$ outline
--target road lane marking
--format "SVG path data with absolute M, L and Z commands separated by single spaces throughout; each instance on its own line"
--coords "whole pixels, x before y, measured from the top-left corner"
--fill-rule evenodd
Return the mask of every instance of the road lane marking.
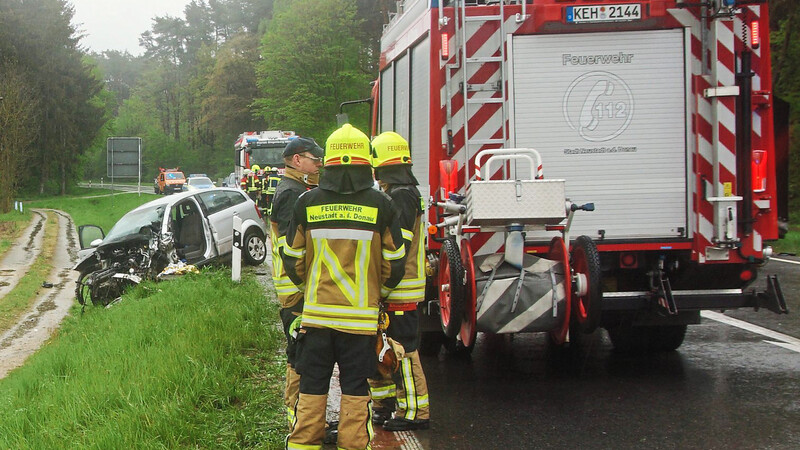
M 800 346 L 783 342 L 769 341 L 767 340 L 763 341 L 783 348 L 784 348 L 800 353 Z
M 713 320 L 723 323 L 770 338 L 779 342 L 767 340 L 763 341 L 800 353 L 800 339 L 795 338 L 751 323 L 730 317 L 723 314 L 712 311 L 701 311 L 701 316 Z
M 772 260 L 780 262 L 793 264 L 800 265 L 800 262 L 796 261 L 772 257 L 772 258 L 769 259 Z

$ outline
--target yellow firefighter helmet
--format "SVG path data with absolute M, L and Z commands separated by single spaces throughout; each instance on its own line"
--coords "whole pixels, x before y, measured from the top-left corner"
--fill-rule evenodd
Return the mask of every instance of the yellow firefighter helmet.
M 261 170 L 261 169 L 259 165 L 252 165 L 251 169 L 253 172 L 257 172 Z
M 383 167 L 391 165 L 406 164 L 411 164 L 411 159 L 408 142 L 400 135 L 391 131 L 382 133 L 373 139 L 372 143 L 373 155 L 373 167 Z
M 349 124 L 345 124 L 330 135 L 326 142 L 326 149 L 324 157 L 324 166 L 343 165 L 371 165 L 371 160 L 370 143 L 368 137 L 361 131 Z

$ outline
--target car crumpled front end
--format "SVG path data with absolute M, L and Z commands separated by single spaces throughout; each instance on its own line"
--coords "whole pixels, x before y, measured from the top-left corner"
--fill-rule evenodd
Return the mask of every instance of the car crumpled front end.
M 82 306 L 90 302 L 95 305 L 106 306 L 121 296 L 127 287 L 138 284 L 142 281 L 156 279 L 157 275 L 167 266 L 178 262 L 173 232 L 155 233 L 150 226 L 147 229 L 114 242 L 102 244 L 76 264 L 73 269 L 79 272 L 76 289 L 76 297 Z

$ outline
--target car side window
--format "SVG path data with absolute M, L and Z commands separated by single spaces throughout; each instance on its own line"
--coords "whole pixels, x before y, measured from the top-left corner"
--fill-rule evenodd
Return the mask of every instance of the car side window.
M 208 215 L 210 215 L 233 206 L 230 196 L 224 195 L 228 192 L 220 191 L 212 191 L 201 192 L 198 196 L 206 210 Z
M 231 206 L 237 205 L 246 201 L 247 199 L 245 195 L 243 193 L 239 192 L 234 192 L 226 191 L 225 194 L 230 198 L 231 202 Z

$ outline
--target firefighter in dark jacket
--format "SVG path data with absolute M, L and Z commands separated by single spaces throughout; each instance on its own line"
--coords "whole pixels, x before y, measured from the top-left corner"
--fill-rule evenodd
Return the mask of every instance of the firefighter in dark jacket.
M 388 296 L 386 309 L 389 317 L 387 336 L 400 343 L 405 351 L 405 355 L 400 361 L 400 369 L 393 379 L 370 381 L 373 401 L 373 423 L 383 424 L 384 429 L 391 431 L 428 429 L 430 414 L 427 385 L 418 353 L 419 341 L 418 333 L 419 323 L 418 303 L 424 300 L 426 279 L 425 262 L 424 201 L 417 187 L 418 183 L 411 169 L 412 161 L 407 141 L 396 132 L 384 132 L 372 140 L 373 164 L 376 179 L 382 188 L 392 199 L 394 205 L 400 214 L 400 224 L 405 244 L 407 258 L 404 278 Z M 394 408 L 395 396 L 397 408 L 393 416 L 389 415 Z
M 403 277 L 405 266 L 405 249 L 395 210 L 386 194 L 373 189 L 370 144 L 366 135 L 346 123 L 330 135 L 326 143 L 324 167 L 319 187 L 298 197 L 283 253 L 286 272 L 304 294 L 302 325 L 298 337 L 296 368 L 300 376 L 300 393 L 295 412 L 296 421 L 287 440 L 288 449 L 321 449 L 324 435 L 327 395 L 334 364 L 338 364 L 342 391 L 337 447 L 345 449 L 368 449 L 372 438 L 371 409 L 367 378 L 377 371 L 375 348 L 380 299 L 387 297 Z
M 286 236 L 297 198 L 303 193 L 319 184 L 319 169 L 322 164 L 323 151 L 312 138 L 299 137 L 291 141 L 284 149 L 283 156 L 286 168 L 284 177 L 278 182 L 273 195 L 271 212 L 269 217 L 273 267 L 272 273 L 273 281 L 281 307 L 280 315 L 287 340 L 287 365 L 285 394 L 284 398 L 290 426 L 294 420 L 293 414 L 299 391 L 299 376 L 294 368 L 296 343 L 293 333 L 299 325 L 303 302 L 303 294 L 286 274 L 280 255 L 280 249 L 286 242 Z

